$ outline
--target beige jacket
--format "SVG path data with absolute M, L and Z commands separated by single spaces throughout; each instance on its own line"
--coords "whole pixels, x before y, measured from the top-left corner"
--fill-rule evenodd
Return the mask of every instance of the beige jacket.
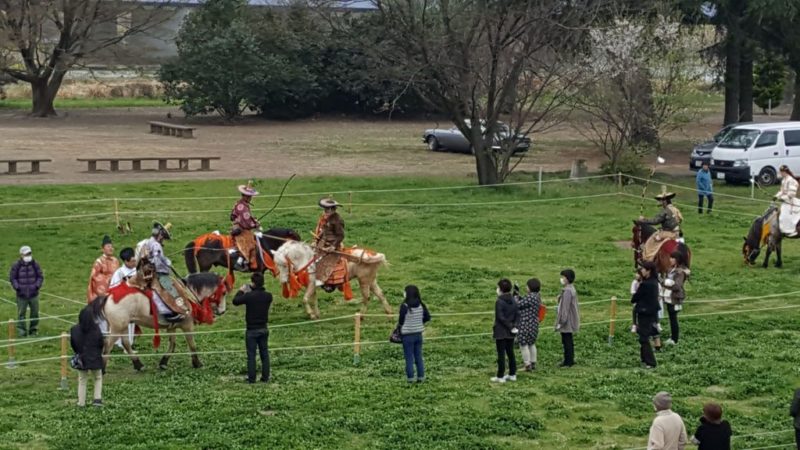
M 656 413 L 656 417 L 653 422 L 650 431 L 647 450 L 684 450 L 688 441 L 685 426 L 680 416 L 676 413 L 670 410 L 664 410 Z

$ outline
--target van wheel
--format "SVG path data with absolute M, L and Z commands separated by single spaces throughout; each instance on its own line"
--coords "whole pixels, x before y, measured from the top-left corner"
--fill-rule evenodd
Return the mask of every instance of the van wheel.
M 777 178 L 776 171 L 771 167 L 764 167 L 760 172 L 757 180 L 760 185 L 767 186 L 775 184 Z

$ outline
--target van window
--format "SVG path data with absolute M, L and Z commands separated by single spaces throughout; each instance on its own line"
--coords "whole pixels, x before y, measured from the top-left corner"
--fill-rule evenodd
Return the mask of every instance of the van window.
M 785 130 L 784 134 L 785 146 L 800 146 L 800 130 Z
M 758 130 L 746 129 L 733 129 L 723 137 L 722 141 L 718 145 L 719 147 L 745 149 L 749 148 L 758 136 L 760 132 Z
M 777 131 L 767 131 L 763 132 L 756 143 L 755 147 L 760 147 L 773 146 L 777 144 L 778 136 Z

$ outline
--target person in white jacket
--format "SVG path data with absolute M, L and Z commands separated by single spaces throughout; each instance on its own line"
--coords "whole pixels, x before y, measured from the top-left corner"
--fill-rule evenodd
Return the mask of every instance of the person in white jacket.
M 797 192 L 800 185 L 792 172 L 786 165 L 782 165 L 779 170 L 782 179 L 780 191 L 776 194 L 775 198 L 781 202 L 779 221 L 780 231 L 789 237 L 797 236 L 797 224 L 800 219 L 800 199 L 797 198 Z
M 672 398 L 670 394 L 666 392 L 658 392 L 653 399 L 653 405 L 656 412 L 656 416 L 650 429 L 647 450 L 684 450 L 688 442 L 687 433 L 682 418 L 676 413 L 671 410 L 672 402 Z

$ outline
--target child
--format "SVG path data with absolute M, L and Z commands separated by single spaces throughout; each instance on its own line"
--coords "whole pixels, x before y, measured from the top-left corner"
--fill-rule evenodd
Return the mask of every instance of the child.
M 685 296 L 684 284 L 690 275 L 690 271 L 687 266 L 686 259 L 683 252 L 675 251 L 670 256 L 671 270 L 661 282 L 661 298 L 666 307 L 669 318 L 671 336 L 665 343 L 669 345 L 676 345 L 679 339 L 679 326 L 677 318 L 679 311 L 681 311 Z
M 730 424 L 726 421 L 722 419 L 722 409 L 720 405 L 714 403 L 710 403 L 703 406 L 703 415 L 700 420 L 700 425 L 692 438 L 692 442 L 698 445 L 698 450 L 730 450 L 730 443 L 732 432 Z
M 555 331 L 560 332 L 564 355 L 564 359 L 559 367 L 571 367 L 575 364 L 574 355 L 574 344 L 573 335 L 578 332 L 580 325 L 579 305 L 576 291 L 573 284 L 575 280 L 575 272 L 571 269 L 566 269 L 560 272 L 560 282 L 563 287 L 558 299 L 558 304 Z
M 535 278 L 527 280 L 527 295 L 519 298 L 517 302 L 520 314 L 519 331 L 517 336 L 524 363 L 524 371 L 531 371 L 535 370 L 537 359 L 537 349 L 535 344 L 538 336 L 539 326 L 539 313 L 541 305 L 540 289 L 541 285 L 540 281 Z
M 512 292 L 512 284 L 509 280 L 504 278 L 499 281 L 497 285 L 497 297 L 495 305 L 495 319 L 493 327 L 493 337 L 496 343 L 497 359 L 497 376 L 490 379 L 491 382 L 504 383 L 507 381 L 516 381 L 516 364 L 514 350 L 513 348 L 515 336 L 518 332 L 517 325 L 519 321 L 519 310 L 517 305 L 514 300 Z M 507 376 L 505 374 L 505 365 L 506 357 L 508 358 L 509 372 Z
M 424 324 L 430 321 L 430 314 L 426 306 L 422 301 L 418 287 L 409 284 L 404 291 L 404 301 L 400 307 L 398 324 L 401 333 L 405 362 L 405 368 L 408 383 L 425 382 L 425 372 L 422 351 Z M 414 372 L 415 366 L 417 374 L 415 379 Z

